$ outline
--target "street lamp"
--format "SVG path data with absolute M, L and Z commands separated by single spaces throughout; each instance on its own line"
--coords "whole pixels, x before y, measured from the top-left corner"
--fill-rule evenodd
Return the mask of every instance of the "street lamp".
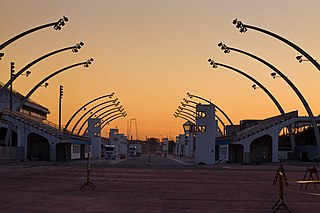
M 77 52 L 84 44 L 85 43 L 81 42 L 75 45 L 60 49 L 54 51 L 40 57 L 31 62 L 24 67 L 19 71 L 3 86 L 0 91 L 0 98 L 7 89 L 11 84 L 11 83 L 15 80 L 26 71 L 28 72 L 27 69 L 28 69 L 32 66 L 44 59 L 49 57 L 55 54 L 68 50 L 72 50 L 72 52 Z M 28 71 L 30 72 L 29 74 L 32 72 Z M 77 51 L 75 51 L 76 49 Z
M 91 58 L 87 60 L 87 61 L 74 64 L 61 69 L 53 73 L 46 77 L 30 90 L 29 92 L 20 103 L 18 107 L 17 106 L 16 111 L 20 111 L 22 108 L 24 104 L 36 90 L 40 87 L 47 81 L 56 75 L 71 68 L 82 65 L 84 65 L 84 67 L 88 67 L 88 64 L 92 62 L 93 60 L 93 58 Z
M 240 21 L 239 21 L 236 19 L 234 19 L 232 23 L 237 27 L 235 28 L 238 28 L 241 33 L 245 33 L 247 31 L 247 27 Z
M 45 83 L 39 87 L 45 87 L 46 89 L 49 85 L 49 83 L 45 82 L 47 83 Z
M 260 89 L 260 87 L 259 87 L 255 84 L 253 84 L 252 87 L 255 91 L 255 89 Z
M 241 53 L 257 60 L 267 66 L 271 69 L 277 74 L 284 80 L 286 81 L 286 82 L 293 90 L 299 98 L 306 110 L 308 114 L 314 130 L 315 136 L 317 143 L 318 153 L 320 156 L 320 134 L 319 130 L 317 126 L 317 123 L 311 109 L 303 96 L 293 83 L 279 70 L 271 64 L 263 59 L 248 52 L 246 52 L 242 50 L 226 46 L 226 48 L 228 48 L 230 50 Z M 275 77 L 274 73 L 273 75 L 272 73 L 272 77 Z
M 10 81 L 13 77 L 14 79 L 15 73 L 15 62 L 11 62 L 10 65 Z M 12 100 L 13 90 L 13 82 L 11 82 L 10 87 L 10 110 L 12 110 L 13 105 L 12 101 L 14 100 Z M 26 71 L 26 73 L 25 74 L 21 74 L 21 75 L 25 75 L 27 78 L 31 73 L 30 71 Z
M 62 17 L 64 18 L 59 19 L 59 21 L 54 25 L 54 29 L 57 30 L 61 30 L 61 27 L 65 25 L 65 21 L 66 23 L 69 19 L 65 16 Z
M 296 50 L 308 59 L 318 70 L 319 72 L 320 70 L 320 64 L 310 55 L 301 48 L 295 44 L 288 40 L 274 33 L 261 28 L 242 23 L 242 22 L 235 19 L 232 23 L 238 28 L 239 28 L 241 33 L 243 33 L 247 31 L 247 29 L 251 29 L 266 34 L 275 38 L 285 43 L 290 46 Z M 240 30 L 243 29 L 242 31 Z M 297 60 L 299 60 L 298 58 Z
M 297 57 L 296 55 L 296 58 L 300 64 L 301 63 L 304 61 L 309 61 L 311 60 L 303 59 L 303 56 L 302 55 L 298 55 Z M 316 59 L 315 61 L 317 61 Z
M 4 49 L 5 47 L 22 37 L 36 31 L 49 27 L 54 26 L 52 27 L 56 30 L 61 30 L 62 26 L 64 26 L 68 19 L 66 16 L 64 16 L 61 18 L 56 22 L 51 23 L 42 25 L 31 29 L 21 33 L 8 40 L 0 45 L 0 50 Z M 0 60 L 4 55 L 4 53 L 0 53 Z

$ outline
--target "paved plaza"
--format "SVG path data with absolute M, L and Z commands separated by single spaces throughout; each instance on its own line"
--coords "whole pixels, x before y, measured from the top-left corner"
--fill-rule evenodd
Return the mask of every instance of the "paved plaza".
M 145 156 L 112 161 L 108 160 L 95 160 L 91 162 L 91 174 L 90 179 L 96 187 L 94 191 L 89 185 L 80 190 L 87 179 L 86 172 L 86 161 L 79 161 L 62 163 L 46 162 L 0 162 L 0 208 L 2 213 L 13 212 L 127 212 L 209 212 L 217 213 L 248 212 L 256 213 L 261 212 L 273 212 L 272 207 L 278 199 L 278 185 L 273 187 L 272 183 L 279 164 L 244 165 L 236 164 L 212 165 L 194 165 L 191 160 L 159 157 L 145 155 Z M 307 189 L 300 189 L 300 185 L 294 182 L 303 178 L 308 165 L 320 166 L 315 163 L 288 162 L 283 164 L 290 185 L 284 187 L 284 201 L 293 213 L 308 213 L 318 212 L 320 205 L 320 185 L 316 188 L 310 184 Z M 283 210 L 277 212 L 288 212 Z

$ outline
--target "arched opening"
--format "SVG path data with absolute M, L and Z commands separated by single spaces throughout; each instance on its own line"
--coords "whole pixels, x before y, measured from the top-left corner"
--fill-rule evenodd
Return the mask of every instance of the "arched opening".
M 279 142 L 278 147 L 279 151 L 291 151 L 292 149 L 292 145 L 291 143 L 289 131 L 287 127 L 285 127 L 280 131 L 278 139 Z
M 244 149 L 243 145 L 239 144 L 230 144 L 229 147 L 229 161 L 232 163 L 242 163 L 244 162 L 244 158 L 243 153 L 244 153 Z
M 272 137 L 269 135 L 265 135 L 263 136 L 258 138 L 253 141 L 252 142 L 250 145 L 250 162 L 256 163 L 265 162 L 272 162 Z
M 27 150 L 27 158 L 31 159 L 32 160 L 42 160 L 49 161 L 50 159 L 50 144 L 48 140 L 46 138 L 35 133 L 31 133 L 28 135 Z
M 0 146 L 6 146 L 5 137 L 6 137 L 7 129 L 8 128 L 2 127 L 0 129 Z M 18 139 L 17 141 L 18 137 L 16 132 L 12 130 L 12 139 L 11 144 L 8 144 L 9 147 L 17 147 L 18 144 L 17 143 Z

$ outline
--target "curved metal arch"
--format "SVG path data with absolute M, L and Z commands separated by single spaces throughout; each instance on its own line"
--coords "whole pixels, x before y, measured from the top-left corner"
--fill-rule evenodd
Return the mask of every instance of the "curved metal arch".
M 196 123 L 196 118 L 191 116 L 186 113 L 182 111 L 181 111 L 178 113 L 177 111 L 176 115 L 179 116 L 177 115 L 182 115 L 190 119 Z
M 187 104 L 189 102 L 196 103 L 196 102 L 185 99 L 187 100 L 184 101 L 188 102 L 186 103 L 181 102 L 182 106 L 186 106 L 191 108 L 196 109 L 196 107 L 189 104 Z M 226 126 L 226 125 L 216 113 L 215 116 L 222 125 L 225 130 Z
M 188 111 L 194 114 L 194 116 L 196 116 L 196 112 L 184 107 L 178 106 L 178 107 L 181 111 L 184 110 Z
M 126 113 L 125 115 L 120 115 L 113 118 L 104 124 L 101 128 L 102 129 L 108 124 L 114 120 L 115 120 L 122 117 L 126 117 Z
M 182 110 L 177 110 L 177 112 L 176 110 L 177 114 L 183 113 L 195 118 L 196 121 L 196 115 L 194 115 L 188 112 L 186 112 Z
M 117 100 L 118 99 L 114 99 L 112 100 L 106 101 L 98 104 L 91 108 L 82 115 L 78 120 L 73 127 L 71 131 L 71 133 L 73 133 L 77 126 L 86 115 L 87 115 L 92 111 L 98 107 L 105 104 L 112 102 L 115 104 L 115 103 Z M 109 105 L 106 107 L 108 107 L 113 105 Z M 88 119 L 85 121 L 84 121 L 85 123 Z M 90 119 L 92 117 L 91 115 Z
M 66 47 L 67 48 L 62 48 L 49 53 L 38 58 L 28 64 L 20 70 L 8 80 L 6 84 L 1 88 L 0 93 L 0 99 L 4 93 L 11 84 L 14 81 L 24 72 L 32 66 L 44 59 L 61 52 L 72 49 L 77 48 L 79 44 L 75 44 L 77 45 Z
M 64 131 L 66 131 L 71 122 L 80 111 L 90 104 L 94 102 L 103 98 L 112 98 L 115 93 L 113 91 L 111 94 L 103 95 L 92 100 L 91 100 L 82 106 L 71 116 L 66 125 L 64 129 Z
M 71 68 L 82 65 L 86 65 L 87 64 L 87 60 L 86 62 L 77 63 L 66 67 L 59 70 L 53 73 L 46 77 L 41 81 L 34 87 L 33 87 L 20 103 L 18 107 L 17 106 L 16 111 L 20 111 L 22 108 L 24 104 L 37 89 L 44 83 L 51 78 L 60 73 Z
M 102 122 L 101 122 L 99 126 L 100 126 L 102 130 L 102 125 L 108 121 L 108 119 L 110 123 L 110 119 L 115 118 L 115 117 L 120 115 L 125 117 L 127 115 L 126 112 L 120 112 L 118 113 L 113 115 L 107 118 Z
M 190 94 L 191 93 L 187 93 L 187 95 L 191 98 L 197 98 L 206 102 L 212 105 L 220 111 L 228 121 L 231 125 L 234 125 L 230 118 L 228 116 L 221 108 L 214 104 L 210 101 L 202 97 Z
M 124 110 L 125 109 L 121 107 L 123 107 L 121 104 L 121 106 L 110 109 L 103 112 L 96 116 L 97 117 L 99 118 L 105 114 L 111 111 L 112 110 L 119 110 L 119 112 L 123 112 Z M 104 118 L 103 116 L 102 119 Z
M 55 22 L 50 23 L 39 26 L 36 27 L 23 32 L 19 34 L 8 40 L 2 44 L 0 46 L 0 50 L 1 50 L 10 44 L 22 37 L 39 30 L 49 27 L 58 25 L 61 21 L 66 22 L 68 21 L 68 18 L 64 16 L 62 20 L 62 18 Z
M 320 71 L 320 64 L 309 54 L 297 45 L 283 37 L 267 30 L 254 26 L 246 24 L 245 24 L 241 22 L 241 23 L 243 26 L 244 27 L 250 29 L 266 34 L 279 40 L 285 43 L 299 52 L 304 56 Z M 237 20 L 233 20 L 238 22 Z
M 111 104 L 109 105 L 108 105 L 100 109 L 94 113 L 89 116 L 82 124 L 77 133 L 79 135 L 82 129 L 89 119 L 91 118 L 98 112 L 111 106 L 115 106 L 113 105 L 118 106 L 115 104 Z M 116 109 L 119 109 L 117 108 L 113 108 L 109 110 L 105 110 L 108 111 Z M 86 132 L 87 128 L 86 130 L 83 132 Z M 103 119 L 102 117 L 101 119 Z
M 271 69 L 284 79 L 286 83 L 290 86 L 299 98 L 306 110 L 308 114 L 314 130 L 315 136 L 317 142 L 318 154 L 320 154 L 320 134 L 319 129 L 317 125 L 317 123 L 311 109 L 308 104 L 307 102 L 301 93 L 291 81 L 279 70 L 271 64 L 268 62 L 259 57 L 256 56 L 248 52 L 238 49 L 226 46 L 229 50 L 233 50 L 233 51 L 241 53 L 257 60 L 265 65 Z
M 174 113 L 174 117 L 177 118 L 179 117 L 180 118 L 190 122 L 195 125 L 195 122 L 192 122 L 189 118 L 185 117 L 182 115 L 175 115 Z
M 244 76 L 252 81 L 256 84 L 266 93 L 276 106 L 281 114 L 285 114 L 285 112 L 278 101 L 277 100 L 267 88 L 265 87 L 258 81 L 254 78 L 242 71 L 238 69 L 225 64 L 214 62 L 214 64 L 227 68 L 236 72 Z

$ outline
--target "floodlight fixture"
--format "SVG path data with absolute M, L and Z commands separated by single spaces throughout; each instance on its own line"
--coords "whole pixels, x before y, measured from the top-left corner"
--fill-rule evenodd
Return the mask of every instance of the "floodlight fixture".
M 84 67 L 87 67 L 85 68 L 89 67 L 89 65 L 95 60 L 93 58 L 89 58 L 91 59 L 88 59 L 84 65 Z
M 46 89 L 49 85 L 49 83 L 45 82 L 47 83 L 45 83 L 39 87 L 45 87 Z
M 80 48 L 85 44 L 82 42 L 77 43 L 72 49 L 72 52 L 76 53 L 80 50 L 78 49 L 82 49 Z
M 240 33 L 245 33 L 247 31 L 247 27 L 240 21 L 236 18 L 236 19 L 233 20 L 232 23 L 233 24 L 235 25 L 238 30 L 239 28 Z
M 261 87 L 259 87 L 255 84 L 253 84 L 252 87 L 254 89 L 259 89 Z
M 227 45 L 221 42 L 219 44 L 218 42 L 218 47 L 222 48 L 220 49 L 224 51 L 224 53 L 230 53 L 230 49 L 231 48 L 227 47 Z
M 69 21 L 69 19 L 65 16 L 62 17 L 62 18 L 58 20 L 58 22 L 54 25 L 54 29 L 57 30 L 61 30 L 62 26 L 64 26 L 67 21 Z
M 272 72 L 274 73 L 271 73 L 272 78 L 275 79 L 276 77 L 280 77 L 279 74 L 278 76 L 276 72 Z
M 304 60 L 302 55 L 298 55 L 297 57 L 296 55 L 296 58 L 300 64 L 301 63 L 304 61 L 312 61 L 310 60 L 305 59 Z M 313 61 L 318 61 L 316 60 L 312 60 Z
M 20 75 L 25 75 L 27 78 L 31 73 L 31 71 L 27 71 L 23 74 Z
M 213 59 L 209 58 L 208 60 L 209 64 L 213 67 L 211 68 L 218 68 L 218 66 Z M 230 50 L 229 49 L 229 51 L 230 51 Z

